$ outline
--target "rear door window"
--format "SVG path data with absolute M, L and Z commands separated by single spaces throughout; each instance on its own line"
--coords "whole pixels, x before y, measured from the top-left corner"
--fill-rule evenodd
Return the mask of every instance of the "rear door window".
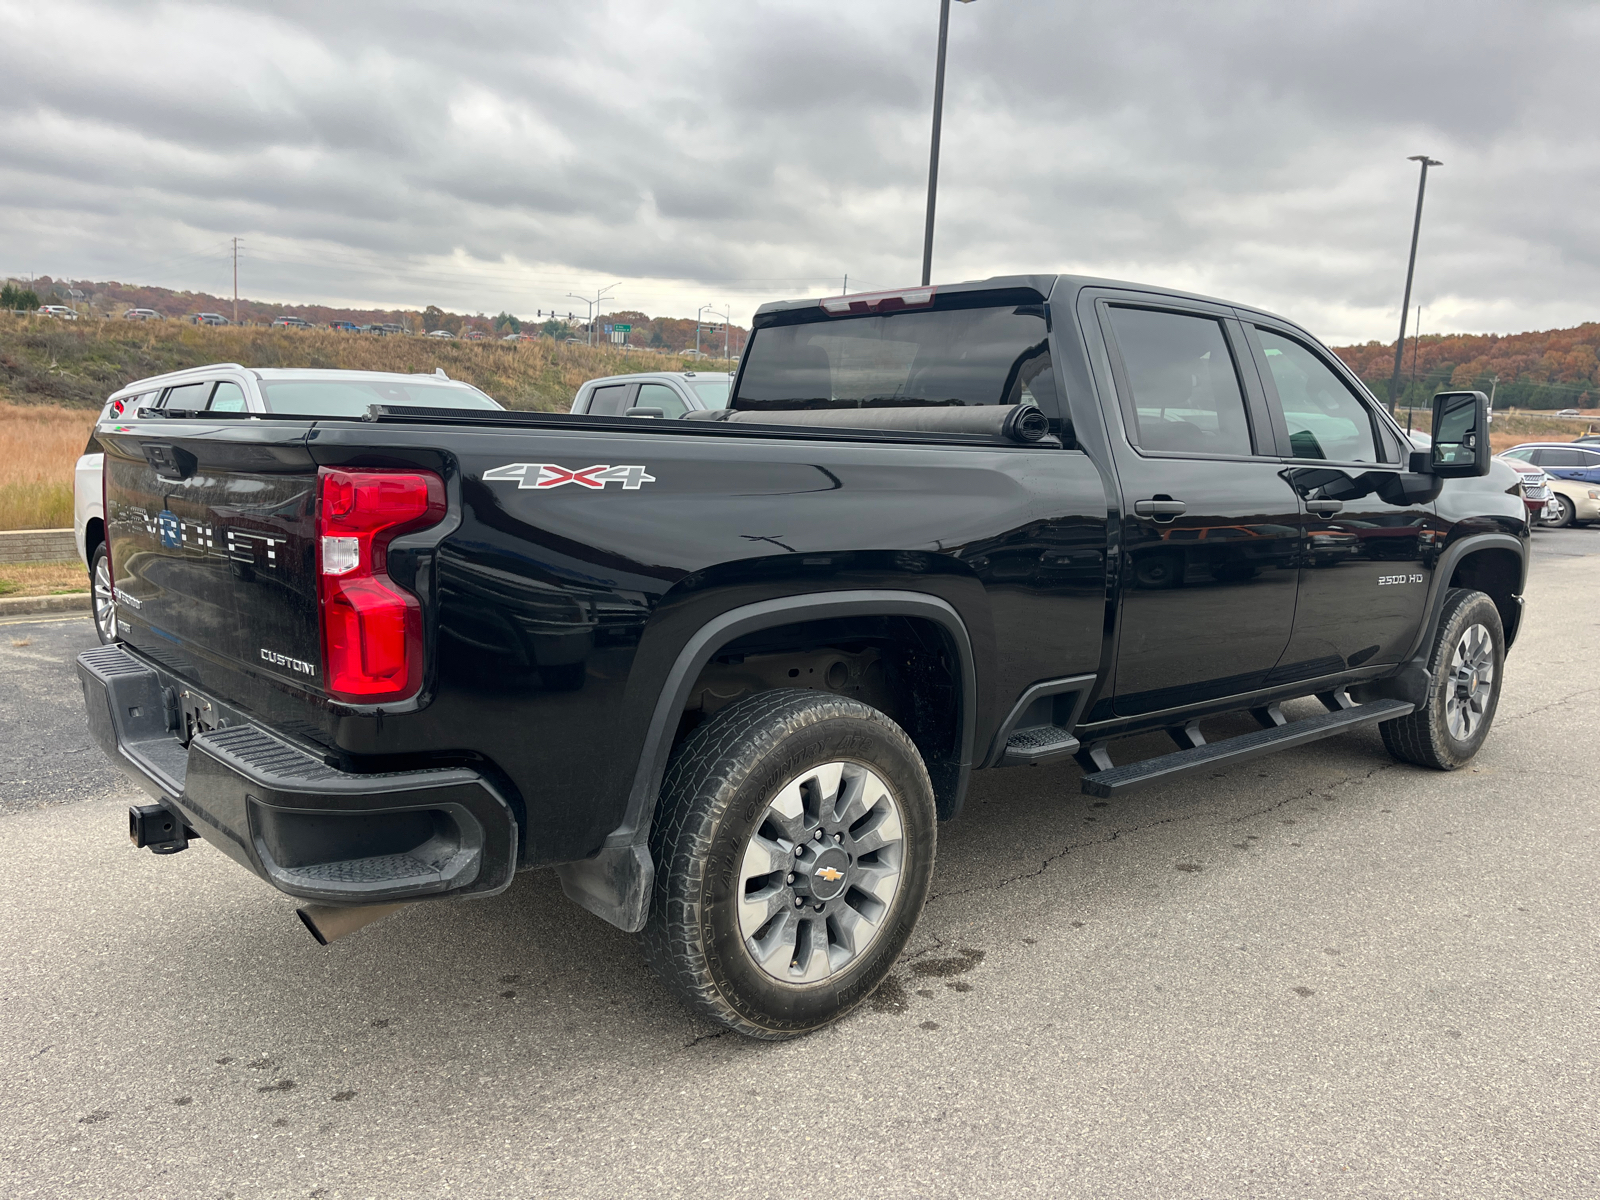
M 1250 456 L 1254 451 L 1239 375 L 1221 321 L 1209 316 L 1112 305 L 1107 311 L 1135 417 L 1133 440 L 1144 451 Z
M 649 407 L 662 409 L 667 419 L 681 418 L 687 410 L 687 403 L 672 387 L 659 383 L 645 383 L 640 386 L 637 398 L 632 407 Z
M 620 416 L 624 412 L 629 394 L 635 386 L 628 383 L 598 387 L 591 394 L 587 411 L 589 415 L 610 416 Z
M 247 412 L 247 405 L 244 393 L 238 384 L 231 381 L 222 381 L 217 383 L 210 402 L 209 411 L 226 412 Z
M 1288 431 L 1292 458 L 1352 463 L 1375 463 L 1383 460 L 1377 449 L 1372 413 L 1335 371 L 1306 346 L 1273 330 L 1257 326 L 1257 334 Z
M 169 388 L 161 407 L 167 410 L 200 411 L 206 407 L 212 385 L 208 382 L 176 386 Z

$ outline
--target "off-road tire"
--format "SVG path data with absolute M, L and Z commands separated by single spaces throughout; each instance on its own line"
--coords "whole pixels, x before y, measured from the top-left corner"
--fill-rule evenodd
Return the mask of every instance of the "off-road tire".
M 650 841 L 656 872 L 650 917 L 641 937 L 646 957 L 657 974 L 688 1006 L 736 1032 L 761 1040 L 784 1040 L 808 1033 L 844 1015 L 872 993 L 896 962 L 926 902 L 936 852 L 936 812 L 931 782 L 919 752 L 904 731 L 886 715 L 860 702 L 813 690 L 783 689 L 754 695 L 722 710 L 691 733 L 669 764 Z M 847 967 L 818 982 L 792 986 L 771 977 L 756 963 L 740 931 L 737 910 L 742 858 L 773 797 L 806 768 L 839 760 L 867 767 L 892 791 L 903 829 L 900 882 L 874 938 Z
M 1492 600 L 1484 593 L 1467 589 L 1448 590 L 1427 664 L 1432 680 L 1426 704 L 1404 717 L 1381 723 L 1378 727 L 1387 751 L 1397 760 L 1441 770 L 1458 770 L 1474 757 L 1491 729 L 1503 679 L 1505 644 L 1501 618 Z M 1453 735 L 1448 724 L 1447 703 L 1456 683 L 1452 676 L 1452 654 L 1467 631 L 1477 624 L 1487 630 L 1492 644 L 1493 688 L 1476 726 L 1464 740 Z

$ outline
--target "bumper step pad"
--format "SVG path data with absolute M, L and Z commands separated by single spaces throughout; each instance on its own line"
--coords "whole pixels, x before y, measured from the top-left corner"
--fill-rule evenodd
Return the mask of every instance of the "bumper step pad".
M 1225 765 L 1332 736 L 1360 726 L 1386 721 L 1407 715 L 1415 708 L 1410 702 L 1384 699 L 1330 712 L 1145 760 L 1083 775 L 1081 791 L 1099 797 L 1121 796 L 1154 784 L 1168 782 L 1188 772 Z

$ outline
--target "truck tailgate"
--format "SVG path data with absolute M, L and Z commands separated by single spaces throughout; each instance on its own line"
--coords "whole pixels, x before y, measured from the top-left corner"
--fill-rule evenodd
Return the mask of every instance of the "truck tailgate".
M 318 690 L 322 676 L 315 538 L 317 467 L 306 448 L 306 423 L 149 421 L 104 430 L 107 525 L 117 600 L 118 631 L 123 640 L 193 678 L 202 678 L 207 663 L 274 678 L 297 688 Z

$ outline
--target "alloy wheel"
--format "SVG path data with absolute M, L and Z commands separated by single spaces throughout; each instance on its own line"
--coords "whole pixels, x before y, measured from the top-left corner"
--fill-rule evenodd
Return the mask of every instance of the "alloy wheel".
M 770 977 L 787 984 L 810 984 L 844 969 L 867 950 L 882 933 L 901 880 L 904 846 L 903 818 L 894 792 L 875 771 L 855 762 L 834 761 L 807 770 L 778 790 L 746 846 L 739 873 L 738 920 L 743 943 L 756 964 Z
M 115 604 L 108 562 L 105 555 L 96 557 L 92 580 L 92 601 L 94 608 L 94 618 L 102 640 L 109 641 L 115 634 Z
M 1493 641 L 1486 626 L 1474 623 L 1464 631 L 1453 650 L 1446 703 L 1447 726 L 1452 737 L 1462 742 L 1468 739 L 1480 728 L 1495 686 L 1494 649 Z

